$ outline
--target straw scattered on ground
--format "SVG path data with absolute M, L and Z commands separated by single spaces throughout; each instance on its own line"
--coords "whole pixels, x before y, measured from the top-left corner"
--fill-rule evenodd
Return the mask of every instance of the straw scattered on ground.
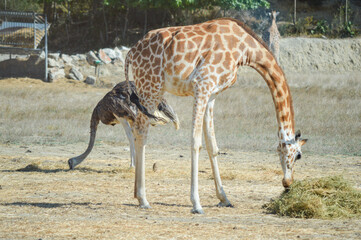
M 287 216 L 299 218 L 318 218 L 322 219 L 345 218 L 361 217 L 361 191 L 358 190 L 352 187 L 352 185 L 341 176 L 333 176 L 295 182 L 288 191 L 283 192 L 280 197 L 263 206 L 270 212 L 283 216 Z

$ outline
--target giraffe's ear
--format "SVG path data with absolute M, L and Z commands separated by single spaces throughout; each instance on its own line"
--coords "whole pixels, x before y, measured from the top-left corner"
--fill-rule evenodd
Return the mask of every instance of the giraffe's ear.
M 300 139 L 299 144 L 301 146 L 302 146 L 309 140 L 307 139 Z
M 298 129 L 295 135 L 295 140 L 297 141 L 301 136 L 301 131 L 299 130 Z

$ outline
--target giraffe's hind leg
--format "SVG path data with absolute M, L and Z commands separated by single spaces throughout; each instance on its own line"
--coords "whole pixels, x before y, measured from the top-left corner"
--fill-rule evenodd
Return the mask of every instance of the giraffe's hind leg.
M 215 99 L 209 101 L 205 113 L 203 127 L 204 134 L 207 151 L 211 162 L 212 170 L 215 183 L 216 190 L 216 194 L 220 202 L 217 206 L 224 207 L 233 207 L 229 200 L 227 198 L 223 188 L 220 175 L 217 161 L 217 157 L 219 150 L 217 146 L 215 134 L 214 130 L 213 115 L 213 110 Z

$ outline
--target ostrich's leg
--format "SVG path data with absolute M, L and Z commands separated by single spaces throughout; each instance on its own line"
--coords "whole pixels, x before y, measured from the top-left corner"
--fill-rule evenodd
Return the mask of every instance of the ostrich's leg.
M 120 120 L 120 121 L 123 126 L 124 129 L 126 133 L 127 137 L 129 141 L 130 149 L 130 154 L 131 160 L 130 167 L 135 167 L 135 150 L 134 139 L 133 135 L 132 130 L 127 120 L 123 119 Z

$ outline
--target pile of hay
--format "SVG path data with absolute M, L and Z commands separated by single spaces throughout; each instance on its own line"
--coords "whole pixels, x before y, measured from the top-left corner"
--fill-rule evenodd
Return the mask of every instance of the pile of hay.
M 263 206 L 268 212 L 283 216 L 287 216 L 299 218 L 319 218 L 323 219 L 340 218 L 346 218 L 361 217 L 361 191 L 354 188 L 341 176 L 334 176 L 295 182 L 288 191 L 283 192 L 280 197 Z

